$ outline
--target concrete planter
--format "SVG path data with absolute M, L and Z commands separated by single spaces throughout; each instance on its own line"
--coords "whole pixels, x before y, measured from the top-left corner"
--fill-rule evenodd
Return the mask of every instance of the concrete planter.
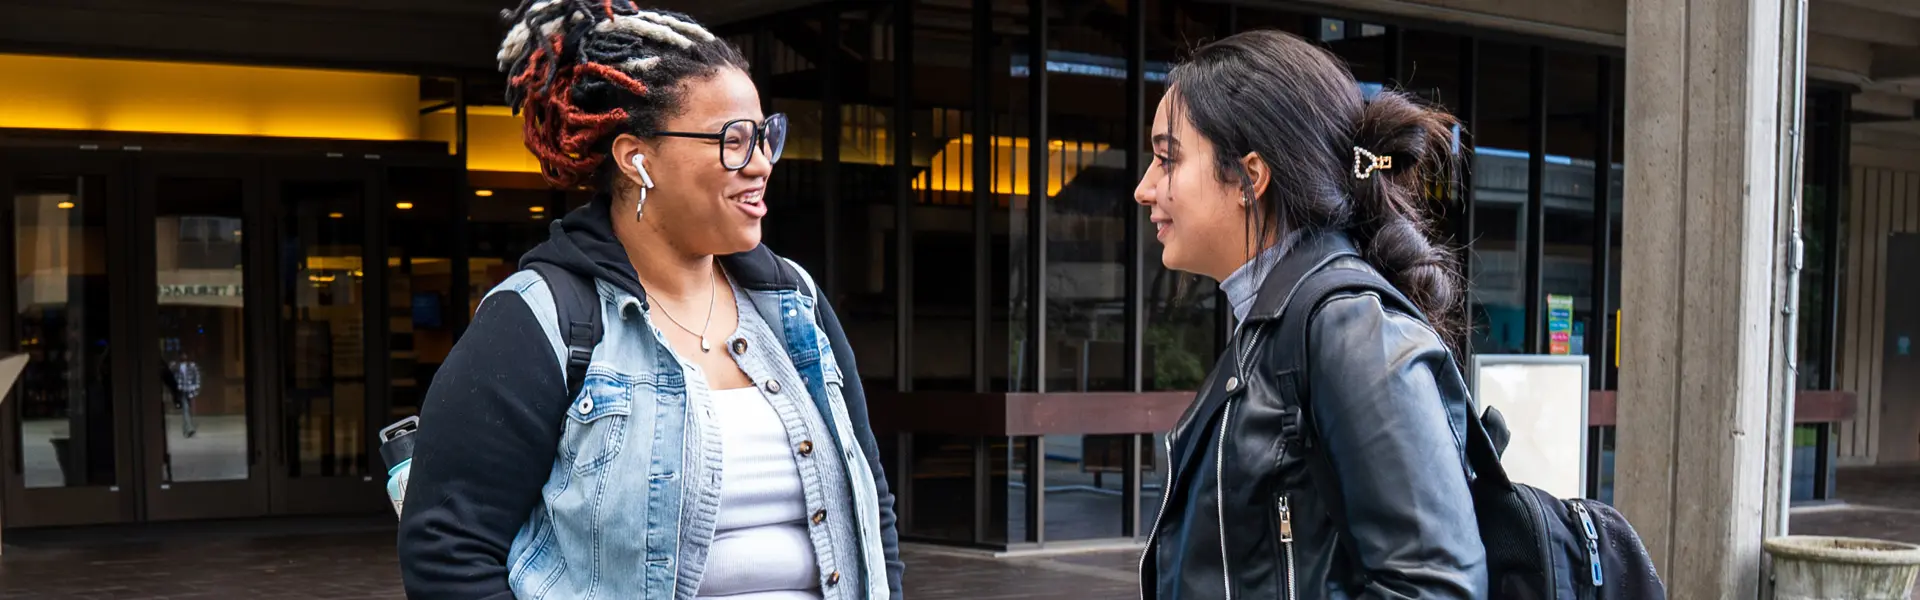
M 1920 546 L 1887 541 L 1857 538 L 1788 535 L 1765 540 L 1764 547 L 1773 558 L 1774 598 L 1778 600 L 1908 600 L 1917 575 L 1920 571 Z

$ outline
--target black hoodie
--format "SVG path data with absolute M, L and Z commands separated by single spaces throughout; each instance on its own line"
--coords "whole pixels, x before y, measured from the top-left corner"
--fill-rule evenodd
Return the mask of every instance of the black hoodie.
M 569 401 L 561 367 L 551 352 L 528 352 L 528 348 L 548 348 L 548 337 L 518 294 L 493 294 L 482 303 L 472 322 L 437 373 L 423 403 L 397 545 L 404 585 L 408 598 L 505 600 L 514 598 L 508 586 L 508 555 L 512 541 L 538 504 L 558 449 Z M 550 239 L 523 255 L 521 268 L 540 261 L 614 284 L 642 299 L 645 295 L 625 251 L 613 234 L 609 198 L 602 196 L 552 224 Z M 849 377 L 843 389 L 849 415 L 875 478 L 889 585 L 894 599 L 900 598 L 903 566 L 899 559 L 893 499 L 868 421 L 863 389 L 857 377 Z M 799 274 L 762 245 L 749 252 L 720 257 L 722 265 L 740 287 L 757 290 L 799 289 Z M 854 357 L 831 307 L 820 298 L 820 318 L 839 364 L 849 373 L 857 373 Z

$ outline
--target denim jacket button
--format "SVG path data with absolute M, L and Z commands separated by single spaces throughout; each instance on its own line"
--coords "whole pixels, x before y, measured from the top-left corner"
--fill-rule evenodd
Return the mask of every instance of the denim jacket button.
M 767 380 L 763 386 L 765 391 L 769 394 L 779 394 L 781 386 L 777 380 Z
M 583 415 L 589 414 L 593 409 L 593 403 L 591 398 L 582 398 L 577 406 L 577 411 Z

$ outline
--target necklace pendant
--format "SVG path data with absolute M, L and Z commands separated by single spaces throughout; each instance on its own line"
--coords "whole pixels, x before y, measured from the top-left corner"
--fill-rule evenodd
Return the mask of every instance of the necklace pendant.
M 700 346 L 703 353 L 710 352 L 710 346 L 708 341 L 703 337 L 701 340 L 701 344 Z

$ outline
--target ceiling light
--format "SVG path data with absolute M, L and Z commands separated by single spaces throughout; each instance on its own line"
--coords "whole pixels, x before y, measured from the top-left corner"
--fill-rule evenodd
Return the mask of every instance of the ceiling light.
M 490 197 L 494 195 L 494 193 L 492 190 L 480 189 L 474 191 L 474 195 L 481 197 Z
M 60 201 L 56 206 L 60 209 L 71 209 L 75 207 L 75 203 L 68 201 Z
M 340 219 L 344 217 L 344 214 L 340 212 L 331 212 L 328 216 L 333 219 Z
M 542 213 L 545 211 L 545 207 L 536 205 L 537 206 L 530 206 L 529 211 L 533 213 Z
M 410 210 L 414 208 L 414 204 L 410 202 L 399 202 L 395 204 L 396 208 L 400 210 Z

